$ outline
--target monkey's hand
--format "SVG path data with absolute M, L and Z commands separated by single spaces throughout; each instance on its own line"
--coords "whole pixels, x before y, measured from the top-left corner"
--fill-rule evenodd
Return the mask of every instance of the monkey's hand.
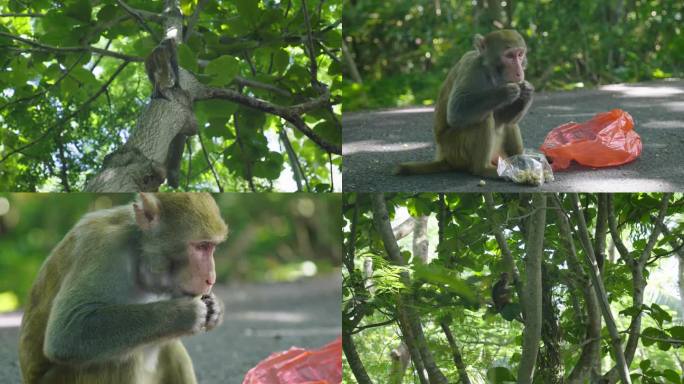
M 527 101 L 531 99 L 534 92 L 534 88 L 528 81 L 524 81 L 519 84 L 520 90 L 520 99 Z
M 222 302 L 212 293 L 201 296 L 201 301 L 205 304 L 206 310 L 206 314 L 204 323 L 203 330 L 207 331 L 211 330 L 222 323 L 223 319 L 224 307 Z
M 513 102 L 519 98 L 521 94 L 521 88 L 518 84 L 514 83 L 508 83 L 502 88 L 504 88 L 505 94 L 505 104 L 509 104 Z

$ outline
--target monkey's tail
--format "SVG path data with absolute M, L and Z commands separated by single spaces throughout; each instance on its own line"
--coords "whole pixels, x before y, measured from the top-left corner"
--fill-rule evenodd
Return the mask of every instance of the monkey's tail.
M 398 164 L 394 171 L 394 175 L 406 175 L 423 174 L 436 173 L 450 171 L 454 169 L 451 165 L 448 164 L 446 160 L 437 160 L 430 162 L 414 162 L 404 163 Z

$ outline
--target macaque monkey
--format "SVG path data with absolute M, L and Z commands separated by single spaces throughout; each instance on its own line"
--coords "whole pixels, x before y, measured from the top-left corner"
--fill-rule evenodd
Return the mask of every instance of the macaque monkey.
M 86 214 L 54 249 L 42 266 L 31 290 L 21 328 L 19 350 L 23 384 L 195 384 L 196 380 L 191 360 L 179 337 L 211 330 L 223 320 L 223 305 L 211 291 L 216 279 L 213 255 L 216 246 L 226 238 L 227 228 L 212 197 L 208 194 L 149 194 L 141 193 L 135 203 Z
M 179 89 L 179 68 L 177 58 L 176 44 L 174 39 L 164 39 L 149 55 L 145 61 L 145 68 L 149 79 L 153 86 L 152 99 L 161 98 L 172 101 L 172 89 Z M 197 134 L 198 130 L 197 123 L 191 110 L 190 109 L 187 121 L 184 125 L 182 132 L 175 136 L 169 147 L 165 162 L 167 184 L 173 188 L 178 188 L 180 179 L 180 169 L 184 148 L 188 137 Z M 191 109 L 191 105 L 186 107 Z
M 526 65 L 526 45 L 521 35 L 513 30 L 493 31 L 485 36 L 476 35 L 474 39 L 475 50 L 465 54 L 449 73 L 440 90 L 435 111 L 434 134 L 437 148 L 436 159 L 431 162 L 400 163 L 394 173 L 400 175 L 421 174 L 450 171 L 465 171 L 481 177 L 498 177 L 496 166 L 499 156 L 503 158 L 523 153 L 522 137 L 517 123 L 525 115 L 532 101 L 533 86 L 523 78 Z
M 178 86 L 179 72 L 175 42 L 173 39 L 165 39 L 153 50 L 145 60 L 145 66 L 146 72 L 150 81 L 153 85 L 153 91 L 152 98 L 163 98 L 171 101 L 168 91 L 174 87 Z
M 389 384 L 399 384 L 403 383 L 404 377 L 411 358 L 407 345 L 402 341 L 398 346 L 390 351 L 390 356 L 391 362 L 389 378 Z
M 494 307 L 497 313 L 501 312 L 505 306 L 511 303 L 513 293 L 510 284 L 510 280 L 508 272 L 502 272 L 498 281 L 493 285 L 492 290 L 492 298 L 494 305 Z

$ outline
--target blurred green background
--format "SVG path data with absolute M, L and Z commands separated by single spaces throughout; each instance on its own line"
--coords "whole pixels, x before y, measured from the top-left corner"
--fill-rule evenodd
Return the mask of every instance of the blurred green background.
M 262 282 L 291 280 L 337 270 L 341 260 L 341 194 L 280 194 L 276 193 L 242 194 L 237 193 L 214 195 L 230 231 L 227 241 L 219 246 L 215 254 L 218 283 L 226 283 L 238 281 Z M 11 194 L 0 194 L 0 312 L 13 311 L 22 305 L 40 266 L 51 250 L 84 213 L 132 202 L 135 196 L 131 194 L 88 194 L 82 193 L 60 194 L 15 193 Z
M 547 0 L 525 1 L 477 0 L 396 0 L 383 2 L 367 0 L 352 0 L 345 4 L 343 12 L 345 63 L 344 111 L 408 105 L 431 105 L 447 72 L 466 51 L 472 50 L 472 37 L 477 33 L 483 34 L 499 28 L 515 28 L 525 37 L 529 49 L 527 78 L 537 90 L 584 88 L 608 83 L 631 82 L 682 76 L 684 72 L 684 3 L 680 0 L 653 0 L 557 1 Z

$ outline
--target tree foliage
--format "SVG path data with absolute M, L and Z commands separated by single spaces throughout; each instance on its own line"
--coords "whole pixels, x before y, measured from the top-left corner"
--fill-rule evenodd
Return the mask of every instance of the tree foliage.
M 569 89 L 608 83 L 637 81 L 682 76 L 684 57 L 684 32 L 681 27 L 684 16 L 684 7 L 680 1 L 669 0 L 637 1 L 501 1 L 480 0 L 476 1 L 432 0 L 380 2 L 364 0 L 355 0 L 344 8 L 343 16 L 345 44 L 360 78 L 355 80 L 351 66 L 346 67 L 345 110 L 416 104 L 433 104 L 438 87 L 448 71 L 465 52 L 472 49 L 472 36 L 477 33 L 484 34 L 498 28 L 515 28 L 524 36 L 529 47 L 527 78 L 538 89 Z
M 194 112 L 200 127 L 200 134 L 189 139 L 182 164 L 181 187 L 187 190 L 294 190 L 328 191 L 342 187 L 332 185 L 341 165 L 340 90 L 341 72 L 338 58 L 341 40 L 341 1 L 290 0 L 228 1 L 191 0 L 158 2 L 109 0 L 97 2 L 78 0 L 7 1 L 0 4 L 0 89 L 0 189 L 16 191 L 77 191 L 103 166 L 107 156 L 126 142 L 149 101 L 151 89 L 142 61 L 165 35 L 165 6 L 177 7 L 182 13 L 183 39 L 178 48 L 179 64 L 203 84 L 223 91 L 194 104 Z M 315 102 L 320 102 L 308 108 L 300 107 Z
M 388 383 L 391 361 L 390 352 L 402 342 L 422 344 L 405 331 L 402 306 L 409 301 L 425 337 L 426 351 L 411 353 L 412 365 L 404 383 L 423 383 L 419 368 L 428 353 L 449 382 L 460 382 L 466 375 L 471 383 L 521 381 L 518 368 L 533 354 L 534 383 L 581 383 L 602 377 L 613 384 L 621 377 L 616 365 L 616 347 L 625 358 L 632 382 L 653 383 L 682 383 L 681 348 L 684 344 L 684 304 L 677 291 L 684 286 L 684 278 L 676 266 L 684 262 L 684 199 L 681 194 L 547 194 L 545 205 L 527 195 L 417 194 L 379 194 L 386 203 L 387 221 L 392 223 L 399 259 L 391 255 L 387 234 L 379 229 L 376 202 L 379 195 L 349 194 L 344 195 L 345 247 L 343 294 L 343 333 L 345 353 L 344 383 Z M 398 223 L 428 216 L 429 257 L 424 261 L 412 249 L 411 232 Z M 529 317 L 537 308 L 525 309 L 531 298 L 541 296 L 541 340 L 538 353 L 526 354 L 523 347 L 524 335 L 534 323 Z M 503 271 L 513 275 L 513 301 L 497 314 L 490 293 Z M 542 235 L 541 286 L 532 281 L 530 258 Z M 363 269 L 370 260 L 373 270 Z M 543 229 L 535 236 L 535 227 Z M 598 274 L 595 284 L 592 270 Z

